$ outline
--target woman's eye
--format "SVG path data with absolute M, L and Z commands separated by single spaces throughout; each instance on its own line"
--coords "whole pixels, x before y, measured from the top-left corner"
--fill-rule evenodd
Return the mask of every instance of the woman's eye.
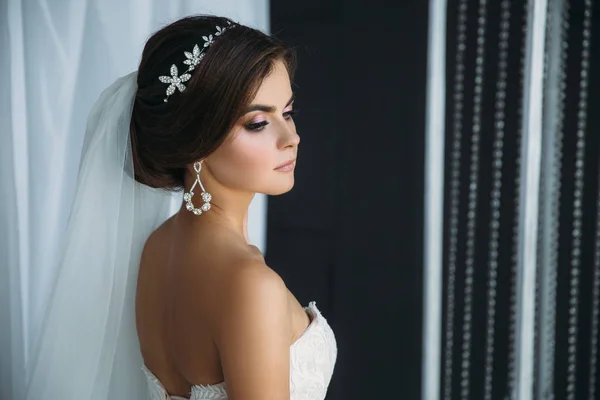
M 254 132 L 263 131 L 266 126 L 270 124 L 268 121 L 261 121 L 257 122 L 253 122 L 249 123 L 244 126 L 246 130 Z M 290 110 L 288 111 L 283 113 L 283 115 L 286 120 L 290 120 L 297 115 L 298 111 L 299 110 Z
M 290 119 L 294 117 L 298 114 L 298 110 L 292 110 L 288 111 L 283 114 L 285 119 Z
M 263 130 L 269 123 L 268 121 L 260 121 L 262 122 L 250 123 L 244 126 L 249 131 L 254 131 L 254 132 Z

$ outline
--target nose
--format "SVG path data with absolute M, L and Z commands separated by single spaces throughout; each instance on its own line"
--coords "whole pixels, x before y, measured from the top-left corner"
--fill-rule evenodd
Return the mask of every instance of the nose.
M 300 142 L 300 137 L 297 132 L 294 124 L 292 123 L 286 122 L 286 124 L 281 126 L 280 132 L 279 143 L 278 147 L 282 148 L 291 147 L 297 147 Z

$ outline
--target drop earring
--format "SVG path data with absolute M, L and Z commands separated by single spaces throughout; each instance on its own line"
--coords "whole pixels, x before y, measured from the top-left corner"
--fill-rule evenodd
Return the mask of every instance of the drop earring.
M 184 194 L 183 198 L 186 203 L 186 209 L 192 212 L 196 215 L 200 215 L 204 212 L 210 210 L 211 206 L 210 202 L 212 197 L 205 189 L 200 180 L 200 173 L 202 165 L 202 162 L 195 162 L 193 166 L 197 176 L 195 181 L 191 187 L 189 192 Z M 204 202 L 204 204 L 199 208 L 195 208 L 192 202 L 192 198 L 194 194 L 193 190 L 195 187 L 198 183 L 202 191 L 201 196 Z

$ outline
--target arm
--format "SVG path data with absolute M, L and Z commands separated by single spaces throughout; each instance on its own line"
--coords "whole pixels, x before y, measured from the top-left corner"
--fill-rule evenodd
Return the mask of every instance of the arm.
M 287 288 L 279 276 L 262 264 L 257 263 L 240 269 L 231 280 L 223 297 L 225 301 L 216 323 L 215 341 L 219 350 L 221 362 L 227 386 L 228 395 L 231 400 L 284 400 L 290 398 L 289 378 L 290 360 L 291 320 L 289 316 Z

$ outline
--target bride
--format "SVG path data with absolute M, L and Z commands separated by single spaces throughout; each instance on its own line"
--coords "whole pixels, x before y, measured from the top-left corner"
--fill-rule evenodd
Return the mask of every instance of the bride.
M 314 302 L 302 307 L 277 273 L 268 267 L 260 251 L 248 243 L 246 224 L 248 208 L 255 193 L 279 195 L 292 189 L 300 139 L 294 126 L 294 98 L 290 82 L 295 66 L 294 53 L 274 38 L 225 18 L 197 15 L 177 21 L 155 33 L 146 43 L 138 70 L 119 79 L 103 92 L 89 116 L 75 199 L 70 217 L 60 272 L 44 319 L 44 333 L 28 367 L 27 400 L 124 399 L 132 400 L 199 399 L 265 400 L 272 399 L 324 399 L 338 355 L 334 334 Z M 173 214 L 171 205 L 174 195 L 181 206 Z

